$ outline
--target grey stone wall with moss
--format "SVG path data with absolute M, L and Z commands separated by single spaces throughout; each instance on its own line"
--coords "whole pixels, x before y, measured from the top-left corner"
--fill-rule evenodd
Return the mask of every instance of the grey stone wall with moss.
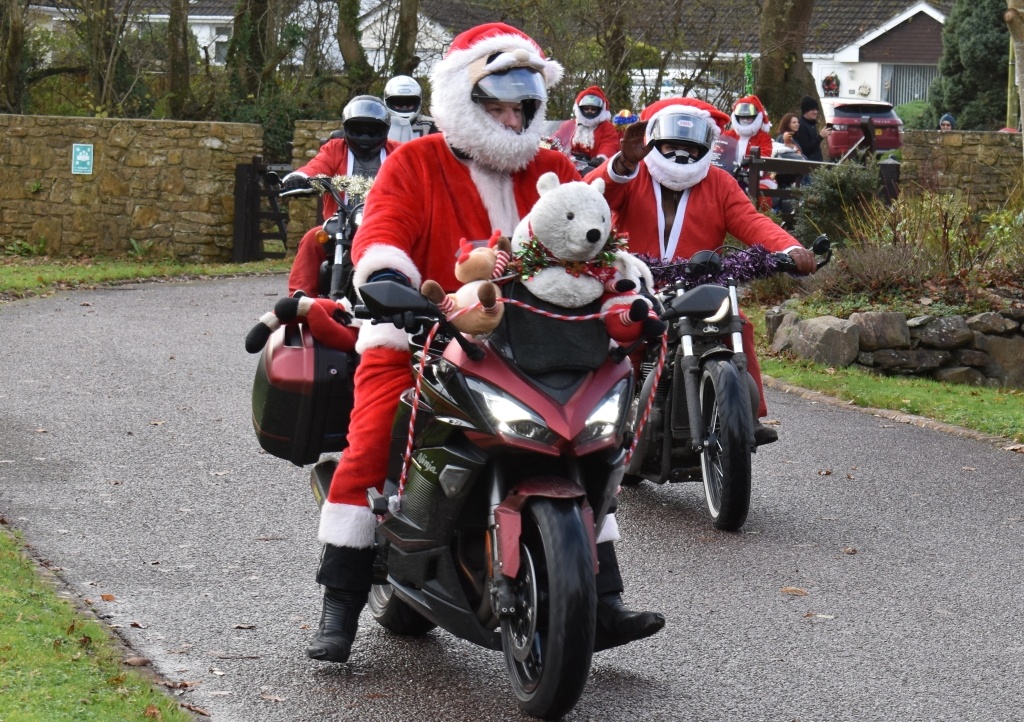
M 34 247 L 41 243 L 48 254 L 71 257 L 124 253 L 134 248 L 151 249 L 158 255 L 198 261 L 230 261 L 233 239 L 235 166 L 262 152 L 263 131 L 259 125 L 224 123 L 136 120 L 0 114 L 0 245 L 18 241 Z M 92 174 L 72 174 L 72 145 L 77 143 L 93 145 Z
M 935 131 L 912 130 L 904 132 L 901 168 L 901 186 L 907 191 L 912 185 L 943 193 L 950 193 L 957 190 L 966 191 L 974 209 L 995 210 L 1002 205 L 1015 185 L 1021 181 L 1024 158 L 1022 154 L 1022 136 L 1018 133 L 970 131 Z

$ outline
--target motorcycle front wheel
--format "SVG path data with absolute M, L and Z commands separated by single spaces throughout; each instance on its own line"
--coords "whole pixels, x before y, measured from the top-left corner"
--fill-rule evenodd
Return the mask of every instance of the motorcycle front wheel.
M 596 590 L 590 546 L 578 505 L 574 502 L 535 497 L 523 511 L 519 571 L 513 582 L 515 613 L 501 621 L 501 639 L 510 680 L 520 708 L 529 714 L 544 719 L 556 719 L 571 711 L 581 696 L 590 670 L 596 623 Z
M 704 365 L 700 379 L 700 401 L 701 415 L 704 425 L 704 448 L 701 454 L 701 466 L 706 500 L 714 527 L 726 531 L 735 531 L 743 525 L 749 512 L 751 489 L 751 459 L 752 421 L 749 392 L 735 366 L 724 359 L 712 359 Z
M 368 606 L 373 617 L 379 624 L 393 633 L 403 636 L 421 636 L 434 629 L 436 625 L 421 615 L 401 599 L 394 595 L 392 585 L 384 583 L 372 585 L 368 600 Z

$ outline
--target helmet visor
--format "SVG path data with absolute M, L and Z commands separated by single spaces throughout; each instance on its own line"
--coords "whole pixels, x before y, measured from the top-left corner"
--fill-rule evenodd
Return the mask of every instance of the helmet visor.
M 647 145 L 656 145 L 661 142 L 668 142 L 691 143 L 702 147 L 705 151 L 711 147 L 715 137 L 715 127 L 713 123 L 700 117 L 680 112 L 660 116 L 647 127 Z
M 747 117 L 752 118 L 756 116 L 758 112 L 755 106 L 751 103 L 740 103 L 735 108 L 733 113 L 737 118 L 742 117 Z
M 347 125 L 351 120 L 375 121 L 386 124 L 390 128 L 390 116 L 384 103 L 379 98 L 362 96 L 355 98 L 346 105 L 343 111 L 342 120 Z
M 595 106 L 602 109 L 604 108 L 604 102 L 597 95 L 590 94 L 583 97 L 578 104 L 581 108 L 587 106 Z
M 542 77 L 539 72 L 528 68 L 514 68 L 507 71 L 487 75 L 480 79 L 473 88 L 471 96 L 474 101 L 522 102 L 528 100 L 547 101 L 547 95 L 546 88 Z

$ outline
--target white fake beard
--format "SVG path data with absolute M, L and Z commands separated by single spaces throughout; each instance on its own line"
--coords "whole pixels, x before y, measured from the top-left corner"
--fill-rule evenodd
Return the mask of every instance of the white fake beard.
M 749 138 L 756 134 L 762 127 L 762 114 L 758 112 L 758 114 L 751 123 L 744 125 L 739 123 L 734 116 L 732 119 L 733 121 L 732 127 L 740 137 L 744 137 Z
M 544 103 L 540 106 L 530 125 L 520 134 L 500 124 L 484 111 L 480 105 L 469 101 L 457 123 L 446 123 L 442 130 L 448 142 L 453 146 L 484 166 L 493 170 L 511 173 L 526 167 L 538 153 L 541 139 L 540 129 L 544 120 Z
M 576 128 L 572 137 L 572 143 L 587 148 L 594 148 L 595 136 L 594 127 L 588 127 L 577 122 Z
M 474 160 L 469 163 L 470 175 L 487 210 L 492 230 L 499 230 L 508 235 L 518 226 L 520 220 L 514 194 L 514 189 L 511 177 L 507 172 L 495 171 Z
M 687 164 L 680 164 L 666 158 L 658 151 L 654 149 L 643 159 L 653 179 L 660 184 L 675 191 L 680 191 L 692 187 L 704 179 L 707 175 L 711 166 L 712 154 L 708 153 L 700 160 L 695 163 Z

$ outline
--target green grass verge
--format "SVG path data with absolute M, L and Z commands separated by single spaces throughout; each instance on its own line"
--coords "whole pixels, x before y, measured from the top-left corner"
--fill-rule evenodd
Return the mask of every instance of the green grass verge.
M 34 565 L 25 555 L 18 540 L 4 529 L 0 529 L 0 722 L 89 722 L 153 722 L 191 722 L 194 718 L 137 671 L 122 666 L 121 652 L 106 627 L 75 609 L 71 603 L 57 596 L 53 588 L 39 577 Z
M 169 260 L 95 259 L 66 260 L 43 257 L 0 256 L 0 293 L 9 298 L 40 295 L 67 288 L 85 288 L 125 282 L 162 279 L 187 279 L 283 272 L 290 268 L 291 259 L 278 259 L 239 264 L 187 264 Z

